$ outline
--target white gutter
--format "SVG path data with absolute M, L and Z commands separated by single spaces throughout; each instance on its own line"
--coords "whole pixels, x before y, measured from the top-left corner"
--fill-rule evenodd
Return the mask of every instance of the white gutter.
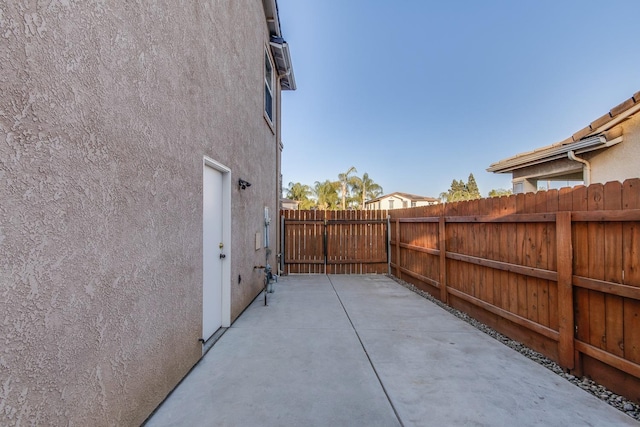
M 567 153 L 569 159 L 583 164 L 584 165 L 583 172 L 583 178 L 584 184 L 585 186 L 589 186 L 591 182 L 591 166 L 589 162 L 588 161 L 581 158 L 576 157 L 574 151 L 572 150 Z
M 280 82 L 285 81 L 281 86 L 283 90 L 296 90 L 296 85 L 292 67 L 288 44 L 280 37 L 272 37 L 270 43 L 271 49 L 276 65 Z
M 493 164 L 486 170 L 489 172 L 508 172 L 517 169 L 566 157 L 567 151 L 575 151 L 582 152 L 589 151 L 593 149 L 601 148 L 608 142 L 603 136 L 598 135 L 568 144 L 553 146 L 514 157 Z

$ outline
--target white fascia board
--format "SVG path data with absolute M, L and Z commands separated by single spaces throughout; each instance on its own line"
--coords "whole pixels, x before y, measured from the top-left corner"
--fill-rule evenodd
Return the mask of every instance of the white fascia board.
M 265 16 L 269 29 L 270 35 L 280 37 L 281 35 L 281 29 L 279 20 L 277 4 L 276 0 L 263 0 L 263 4 L 265 12 Z
M 597 135 L 573 143 L 557 146 L 552 146 L 546 149 L 519 156 L 495 163 L 488 168 L 487 172 L 503 173 L 533 165 L 555 160 L 560 158 L 564 158 L 569 151 L 573 151 L 577 153 L 582 153 L 607 147 L 608 142 L 603 135 Z

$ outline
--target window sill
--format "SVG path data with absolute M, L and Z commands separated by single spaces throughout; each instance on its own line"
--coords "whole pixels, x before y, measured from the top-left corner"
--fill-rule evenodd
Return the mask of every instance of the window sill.
M 266 112 L 263 111 L 263 117 L 268 126 L 271 131 L 272 134 L 275 135 L 275 128 L 274 124 L 268 116 Z

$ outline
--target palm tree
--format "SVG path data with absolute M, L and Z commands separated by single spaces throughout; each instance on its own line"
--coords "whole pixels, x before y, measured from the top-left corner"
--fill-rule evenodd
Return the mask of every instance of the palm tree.
M 341 187 L 341 201 L 342 201 L 341 205 L 343 210 L 347 209 L 346 208 L 347 192 L 349 191 L 349 187 L 353 187 L 356 182 L 358 178 L 355 176 L 350 176 L 351 173 L 357 173 L 356 167 L 352 166 L 344 173 L 340 173 L 338 176 L 339 183 Z
M 308 198 L 312 193 L 312 189 L 307 185 L 296 182 L 297 183 L 290 182 L 288 185 L 287 193 L 286 197 L 292 200 L 295 200 L 299 202 L 298 207 L 303 210 L 311 208 L 314 202 Z
M 357 178 L 357 182 L 354 186 L 354 190 L 356 194 L 357 198 L 361 204 L 361 209 L 365 209 L 365 203 L 367 200 L 374 199 L 382 194 L 383 190 L 381 186 L 373 181 L 369 176 L 368 173 L 364 173 L 362 178 Z
M 337 190 L 340 183 L 328 180 L 323 181 L 325 182 L 316 181 L 314 185 L 313 193 L 315 194 L 317 201 L 317 207 L 324 210 L 335 209 L 338 205 L 338 197 Z

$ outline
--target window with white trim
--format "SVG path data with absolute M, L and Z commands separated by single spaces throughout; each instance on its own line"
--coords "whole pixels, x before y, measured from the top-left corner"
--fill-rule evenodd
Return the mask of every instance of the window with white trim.
M 516 194 L 524 193 L 524 182 L 522 181 L 518 181 L 520 182 L 514 182 L 513 185 L 513 193 Z
M 265 51 L 265 73 L 264 77 L 265 83 L 265 113 L 268 118 L 270 122 L 273 122 L 274 98 L 273 94 L 274 80 L 273 66 L 270 59 L 269 55 Z

